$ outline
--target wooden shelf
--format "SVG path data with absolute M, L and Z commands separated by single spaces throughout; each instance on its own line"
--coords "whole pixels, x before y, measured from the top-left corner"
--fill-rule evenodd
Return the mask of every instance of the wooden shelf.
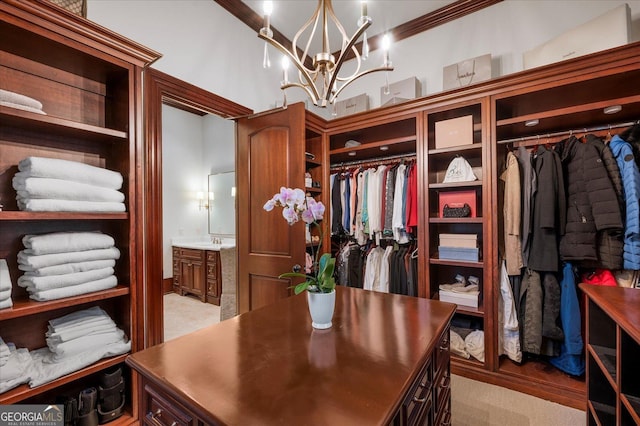
M 467 218 L 469 217 L 461 218 L 445 218 L 433 217 L 429 219 L 429 223 L 453 224 L 467 223 L 472 224 L 483 224 L 483 217 L 477 217 Z
M 18 211 L 0 211 L 0 221 L 47 221 L 54 220 L 58 221 L 67 220 L 75 221 L 80 220 L 126 220 L 130 217 L 128 212 L 116 213 L 110 213 L 74 212 L 40 212 Z
M 482 149 L 482 143 L 473 143 L 471 144 L 463 145 L 452 147 L 447 148 L 443 148 L 429 149 L 428 151 L 428 155 L 449 154 L 455 153 L 456 154 L 461 154 L 466 152 L 470 152 Z
M 37 313 L 50 311 L 100 300 L 124 296 L 130 293 L 129 287 L 124 285 L 120 285 L 115 288 L 56 300 L 39 302 L 29 299 L 21 299 L 13 301 L 13 307 L 0 310 L 0 321 L 15 318 L 22 317 Z
M 462 261 L 446 259 L 441 259 L 433 257 L 429 259 L 429 263 L 433 265 L 443 265 L 463 267 L 480 268 L 484 268 L 484 263 L 481 261 L 477 262 L 467 261 Z
M 482 181 L 476 180 L 477 181 L 463 182 L 441 183 L 429 183 L 429 189 L 455 189 L 471 187 L 482 187 Z

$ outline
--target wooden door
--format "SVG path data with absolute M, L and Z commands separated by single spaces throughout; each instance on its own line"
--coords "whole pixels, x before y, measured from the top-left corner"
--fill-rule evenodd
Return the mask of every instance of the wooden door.
M 281 207 L 267 213 L 262 207 L 281 187 L 304 188 L 305 109 L 303 104 L 299 103 L 276 111 L 251 117 L 240 119 L 237 126 L 237 136 L 236 171 L 238 191 L 237 203 L 238 305 L 240 313 L 258 308 L 290 295 L 290 280 L 279 279 L 278 275 L 292 270 L 295 264 L 304 266 L 305 254 L 304 224 L 300 222 L 290 227 L 281 214 Z

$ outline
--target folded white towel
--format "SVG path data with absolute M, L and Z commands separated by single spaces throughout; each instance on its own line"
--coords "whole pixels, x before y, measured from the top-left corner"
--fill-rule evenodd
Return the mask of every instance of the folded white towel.
M 72 312 L 61 317 L 50 319 L 48 322 L 50 327 L 52 327 L 57 330 L 60 327 L 80 324 L 89 319 L 100 318 L 111 318 L 100 306 L 94 306 L 89 308 Z
M 25 271 L 24 276 L 35 277 L 71 274 L 73 273 L 82 272 L 116 266 L 115 265 L 115 260 L 110 259 L 106 260 L 101 260 L 82 262 L 77 262 L 40 268 L 33 271 Z
M 13 305 L 12 299 L 10 298 L 8 299 L 0 300 L 0 309 L 4 309 L 11 308 Z
M 9 272 L 8 265 L 5 259 L 0 259 L 0 291 L 4 291 L 12 288 L 12 284 L 11 279 Z
M 36 255 L 82 251 L 114 247 L 115 243 L 114 238 L 106 234 L 99 232 L 58 232 L 38 235 L 27 234 L 22 238 L 22 242 L 25 248 L 24 253 Z
M 0 106 L 4 106 L 16 109 L 30 112 L 43 115 L 47 115 L 44 111 L 34 108 L 10 102 L 2 101 L 0 101 Z
M 115 213 L 126 212 L 126 207 L 124 203 L 109 202 L 87 201 L 48 199 L 17 199 L 18 208 L 22 211 L 41 212 L 92 212 Z
M 17 258 L 20 270 L 25 271 L 32 271 L 41 268 L 69 263 L 74 263 L 98 260 L 120 259 L 120 251 L 115 247 L 110 248 L 72 252 L 41 255 L 31 255 L 23 253 L 22 251 L 18 252 Z
M 73 333 L 77 331 L 82 331 L 85 333 L 92 327 L 100 327 L 104 325 L 115 325 L 112 319 L 107 315 L 103 316 L 96 316 L 74 319 L 63 324 L 51 325 L 48 326 L 48 331 L 44 334 L 47 336 L 63 335 L 66 333 Z
M 62 275 L 37 277 L 27 276 L 22 276 L 18 278 L 18 285 L 25 288 L 30 292 L 34 292 L 77 285 L 106 278 L 114 274 L 114 269 L 110 267 L 101 269 Z
M 28 157 L 18 162 L 18 167 L 19 171 L 28 173 L 31 177 L 39 177 L 60 179 L 67 180 L 119 190 L 122 186 L 123 180 L 121 173 L 75 161 L 38 157 Z
M 103 333 L 108 331 L 112 331 L 116 329 L 116 324 L 111 320 L 105 320 L 104 324 L 100 325 L 90 325 L 92 326 L 79 327 L 65 331 L 51 333 L 47 332 L 48 338 L 47 336 L 46 340 L 48 346 L 53 352 L 55 345 L 87 335 Z
M 30 388 L 36 387 L 52 381 L 58 378 L 76 371 L 94 363 L 103 358 L 128 353 L 131 349 L 131 341 L 121 341 L 90 351 L 86 351 L 57 363 L 43 362 L 52 356 L 52 352 L 46 347 L 31 351 L 33 362 L 31 368 L 31 379 L 29 383 Z
M 31 377 L 32 365 L 33 367 L 31 353 L 25 348 L 19 348 L 11 356 L 11 360 L 7 362 L 0 373 L 0 394 L 7 391 L 29 381 Z M 8 367 L 10 363 L 15 363 L 15 367 Z
M 29 351 L 26 349 L 16 349 L 14 344 L 9 344 L 10 350 L 10 354 L 7 361 L 3 366 L 0 376 L 0 381 L 10 381 L 22 376 L 28 366 L 28 361 L 30 361 L 30 357 L 26 357 L 23 355 Z
M 97 349 L 113 343 L 123 341 L 124 337 L 124 331 L 117 329 L 110 332 L 80 337 L 69 341 L 58 344 L 51 359 L 54 362 L 58 362 L 66 358 L 72 357 L 80 353 Z
M 2 301 L 10 298 L 12 290 L 10 289 L 6 290 L 4 290 L 0 291 L 0 301 Z
M 11 353 L 11 352 L 8 345 L 3 341 L 1 337 L 0 338 L 0 367 L 6 364 Z
M 30 298 L 37 301 L 46 301 L 55 300 L 68 297 L 76 296 L 93 292 L 109 289 L 117 286 L 117 280 L 115 276 L 111 276 L 106 278 L 86 283 L 73 286 L 51 289 L 30 293 Z
M 67 180 L 36 177 L 31 177 L 24 172 L 19 172 L 14 175 L 12 182 L 13 187 L 17 192 L 18 199 L 58 199 L 88 201 L 115 202 L 123 202 L 125 198 L 124 194 L 120 191 L 113 189 Z
M 25 106 L 40 110 L 44 107 L 41 102 L 35 99 L 19 93 L 6 90 L 0 88 L 0 101 L 4 102 L 8 102 Z

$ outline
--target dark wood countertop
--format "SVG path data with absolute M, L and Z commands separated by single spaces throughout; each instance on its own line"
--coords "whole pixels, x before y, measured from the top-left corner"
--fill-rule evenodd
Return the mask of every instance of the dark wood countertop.
M 635 341 L 640 342 L 640 308 L 640 289 L 608 286 L 594 285 L 582 283 L 578 286 L 592 300 L 630 335 Z
M 183 404 L 208 424 L 272 424 L 367 425 L 388 423 L 401 403 L 402 398 L 437 344 L 438 338 L 446 328 L 455 310 L 455 305 L 427 299 L 379 293 L 338 286 L 332 329 L 315 331 L 311 326 L 305 294 L 291 297 L 131 355 L 127 359 L 127 363 L 168 394 Z

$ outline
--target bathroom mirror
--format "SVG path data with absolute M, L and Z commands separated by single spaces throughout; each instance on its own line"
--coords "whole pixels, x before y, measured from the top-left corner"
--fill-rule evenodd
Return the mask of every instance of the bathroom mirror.
M 208 175 L 209 218 L 208 222 L 209 233 L 214 234 L 235 235 L 235 193 L 236 189 L 235 182 L 235 172 L 229 172 Z

